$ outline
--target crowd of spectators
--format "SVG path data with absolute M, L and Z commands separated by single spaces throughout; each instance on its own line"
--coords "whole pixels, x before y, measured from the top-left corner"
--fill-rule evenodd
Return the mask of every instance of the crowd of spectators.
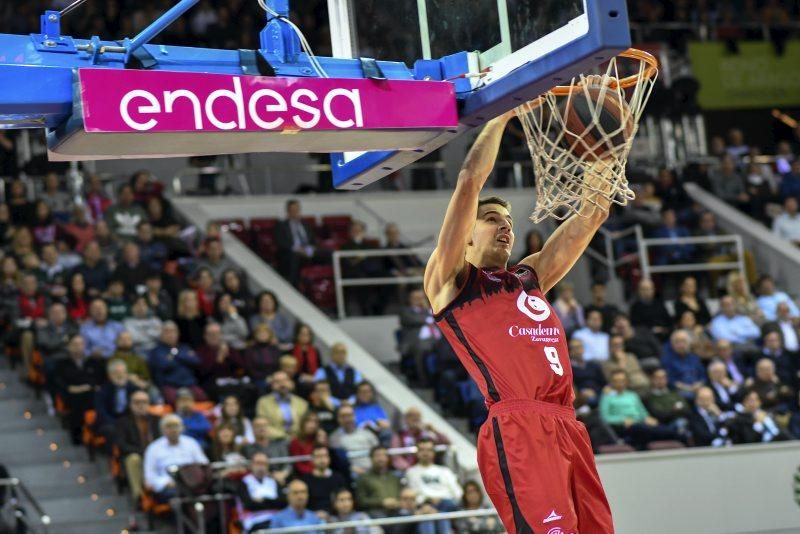
M 470 485 L 465 492 L 451 469 L 436 462 L 443 457 L 433 447 L 450 443 L 446 436 L 423 421 L 420 411 L 412 407 L 396 422 L 378 402 L 376 390 L 348 361 L 346 344 L 336 343 L 324 358 L 310 325 L 297 322 L 281 310 L 278 296 L 268 290 L 256 295 L 249 291 L 246 279 L 225 255 L 217 225 L 210 222 L 202 239 L 188 239 L 156 180 L 143 170 L 108 196 L 92 177 L 86 194 L 76 197 L 66 193 L 59 175 L 50 173 L 32 203 L 24 181 L 11 182 L 6 203 L 0 205 L 3 221 L 0 266 L 0 326 L 7 352 L 18 367 L 21 379 L 43 389 L 52 416 L 62 416 L 75 444 L 86 439 L 86 431 L 105 438 L 107 451 L 114 450 L 135 503 L 145 494 L 162 503 L 176 495 L 178 482 L 170 467 L 218 462 L 220 475 L 233 484 L 224 487 L 238 495 L 239 518 L 247 529 L 274 526 L 308 525 L 369 517 L 401 516 L 484 506 L 483 497 Z M 391 533 L 450 532 L 451 524 L 444 521 L 385 529 Z M 498 531 L 497 520 L 478 518 L 458 526 L 459 532 Z M 417 447 L 390 457 L 387 447 Z

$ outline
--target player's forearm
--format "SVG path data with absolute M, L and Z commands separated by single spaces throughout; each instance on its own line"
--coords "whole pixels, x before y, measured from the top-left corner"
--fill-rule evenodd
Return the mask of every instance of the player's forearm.
M 483 186 L 491 173 L 495 163 L 503 133 L 508 122 L 512 116 L 511 112 L 491 120 L 481 132 L 468 153 L 459 175 L 459 182 L 468 183 L 480 190 Z

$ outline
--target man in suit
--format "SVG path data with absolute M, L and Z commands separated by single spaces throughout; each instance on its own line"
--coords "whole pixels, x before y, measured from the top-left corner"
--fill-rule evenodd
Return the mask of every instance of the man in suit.
M 299 280 L 299 273 L 301 268 L 312 260 L 316 251 L 316 241 L 313 229 L 301 221 L 301 203 L 295 199 L 289 199 L 286 204 L 286 219 L 278 223 L 275 228 L 275 240 L 277 247 L 278 270 L 291 284 L 296 286 Z
M 279 371 L 273 374 L 271 381 L 272 392 L 261 397 L 257 402 L 256 411 L 257 416 L 266 418 L 268 422 L 268 433 L 271 441 L 286 440 L 292 435 L 296 435 L 299 429 L 300 418 L 308 410 L 308 403 L 300 397 L 293 394 L 294 385 L 287 372 Z
M 710 388 L 703 387 L 698 390 L 693 407 L 689 415 L 689 427 L 695 446 L 722 446 L 726 444 L 727 430 L 724 424 L 726 416 L 715 402 L 714 394 Z
M 740 385 L 731 379 L 727 370 L 726 363 L 720 360 L 713 360 L 708 367 L 708 383 L 714 397 L 714 403 L 725 413 L 733 414 L 740 395 Z
M 114 443 L 119 449 L 121 458 L 134 502 L 137 502 L 142 493 L 143 483 L 143 457 L 146 447 L 160 435 L 159 422 L 159 417 L 149 413 L 150 403 L 149 398 L 146 392 L 140 390 L 134 392 L 130 395 L 129 412 L 118 419 L 115 425 L 115 436 Z
M 349 315 L 370 315 L 381 314 L 386 300 L 386 292 L 379 287 L 371 286 L 357 286 L 345 290 L 345 300 Z M 382 257 L 368 256 L 356 256 L 342 258 L 342 277 L 347 278 L 360 278 L 381 277 L 386 275 L 384 263 Z M 366 236 L 366 224 L 361 221 L 353 220 L 350 226 L 349 240 L 341 246 L 341 251 L 363 251 L 374 250 L 379 247 Z
M 129 380 L 128 372 L 125 362 L 120 359 L 109 360 L 107 367 L 108 382 L 102 385 L 95 393 L 94 403 L 97 416 L 95 425 L 98 433 L 106 437 L 109 443 L 114 433 L 116 420 L 127 412 L 130 396 L 137 388 L 135 384 Z
M 430 382 L 425 362 L 425 356 L 434 350 L 438 341 L 442 339 L 442 335 L 435 323 L 430 306 L 424 293 L 421 288 L 414 288 L 408 293 L 408 305 L 402 308 L 399 315 L 400 325 L 400 332 L 399 349 L 402 358 L 414 366 L 421 388 Z
M 762 341 L 763 346 L 760 350 L 749 353 L 745 355 L 751 371 L 749 375 L 753 375 L 755 371 L 756 363 L 765 357 L 774 363 L 778 378 L 785 384 L 793 388 L 797 387 L 797 371 L 795 362 L 796 354 L 790 352 L 785 350 L 781 332 L 777 330 L 768 330 L 765 334 Z
M 733 345 L 730 341 L 723 339 L 715 341 L 714 348 L 714 358 L 719 360 L 723 363 L 732 382 L 738 386 L 742 386 L 748 373 L 743 359 L 734 351 Z
M 788 440 L 792 437 L 779 427 L 770 413 L 762 409 L 760 397 L 757 391 L 751 390 L 746 393 L 742 401 L 744 411 L 735 416 L 728 425 L 730 437 L 733 444 L 750 443 L 762 443 Z

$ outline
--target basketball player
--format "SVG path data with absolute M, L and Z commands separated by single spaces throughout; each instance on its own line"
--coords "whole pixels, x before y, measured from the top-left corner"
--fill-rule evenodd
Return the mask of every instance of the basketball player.
M 461 361 L 480 388 L 489 407 L 489 417 L 478 434 L 478 462 L 485 487 L 509 533 L 605 534 L 614 532 L 610 509 L 597 473 L 590 441 L 584 425 L 576 420 L 573 408 L 572 374 L 565 330 L 544 295 L 570 270 L 608 215 L 585 196 L 579 209 L 581 216 L 571 216 L 553 233 L 540 252 L 523 259 L 518 266 L 507 267 L 514 241 L 510 203 L 496 197 L 479 200 L 479 195 L 495 163 L 502 133 L 514 112 L 510 112 L 489 122 L 471 149 L 462 168 L 438 238 L 438 244 L 426 267 L 423 285 L 434 310 L 436 321 Z M 602 183 L 599 174 L 584 177 L 596 186 Z M 595 201 L 607 210 L 608 202 L 598 197 Z

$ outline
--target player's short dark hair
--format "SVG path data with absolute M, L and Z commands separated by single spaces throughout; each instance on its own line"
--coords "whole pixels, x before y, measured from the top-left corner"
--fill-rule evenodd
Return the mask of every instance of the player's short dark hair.
M 511 213 L 511 204 L 506 200 L 498 196 L 492 196 L 480 199 L 478 203 L 478 211 L 483 206 L 489 204 L 495 204 L 499 205 L 503 207 Z

